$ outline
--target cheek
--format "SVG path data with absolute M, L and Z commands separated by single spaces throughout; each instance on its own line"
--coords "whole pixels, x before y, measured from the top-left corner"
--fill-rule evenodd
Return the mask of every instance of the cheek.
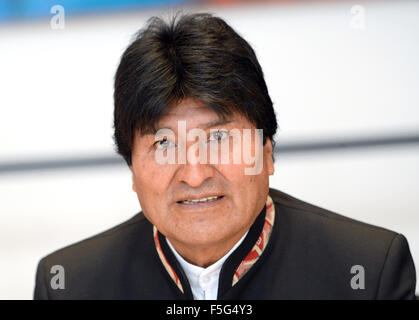
M 134 182 L 136 185 L 138 193 L 146 193 L 150 195 L 161 196 L 166 188 L 170 179 L 170 173 L 167 168 L 163 168 L 156 166 L 149 166 L 142 166 L 135 170 L 134 178 Z
M 136 167 L 133 182 L 135 184 L 137 192 L 136 193 L 142 210 L 147 219 L 153 224 L 160 225 L 164 219 L 167 210 L 165 206 L 167 202 L 167 189 L 170 182 L 169 173 L 167 168 L 162 168 L 158 165 L 141 165 Z
M 245 211 L 250 208 L 254 207 L 256 203 L 262 199 L 267 195 L 269 188 L 269 176 L 264 167 L 260 174 L 252 175 L 245 175 L 245 169 L 249 165 L 230 164 L 228 165 L 221 165 L 217 168 L 226 180 L 228 185 L 230 194 L 232 195 L 235 206 L 241 208 Z
M 133 182 L 136 188 L 138 197 L 143 208 L 143 204 L 149 204 L 156 202 L 156 198 L 163 197 L 170 183 L 173 172 L 172 166 L 161 165 L 156 162 L 153 154 L 137 152 L 132 158 Z M 161 203 L 158 200 L 157 203 Z
M 250 194 L 250 196 L 253 196 L 255 184 L 258 184 L 258 180 L 260 179 L 259 175 L 245 175 L 245 171 L 246 165 L 238 164 L 231 164 L 227 165 L 218 165 L 217 169 L 221 174 L 227 182 L 229 192 L 233 195 L 236 200 L 240 198 L 243 203 L 243 195 Z

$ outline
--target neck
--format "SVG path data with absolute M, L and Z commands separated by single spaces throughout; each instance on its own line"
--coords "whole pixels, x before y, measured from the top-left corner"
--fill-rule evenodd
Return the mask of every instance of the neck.
M 205 268 L 213 264 L 219 260 L 224 256 L 239 242 L 242 237 L 246 234 L 247 230 L 245 230 L 226 240 L 224 240 L 219 243 L 211 245 L 202 246 L 198 245 L 193 246 L 179 242 L 174 239 L 168 238 L 168 239 L 174 248 L 184 260 L 194 265 Z

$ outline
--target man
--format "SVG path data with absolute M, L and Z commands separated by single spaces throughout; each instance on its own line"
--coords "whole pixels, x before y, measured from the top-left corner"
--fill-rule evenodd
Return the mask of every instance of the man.
M 406 239 L 400 234 L 353 220 L 294 198 L 280 191 L 269 188 L 269 176 L 274 173 L 273 155 L 274 143 L 273 137 L 277 129 L 276 118 L 260 66 L 250 45 L 222 20 L 207 14 L 183 15 L 168 24 L 154 17 L 123 54 L 115 79 L 115 103 L 114 122 L 117 151 L 126 161 L 132 173 L 133 189 L 137 194 L 142 211 L 129 220 L 105 232 L 50 254 L 39 262 L 34 298 L 39 299 L 414 299 L 415 269 Z M 65 271 L 65 285 L 58 284 L 60 278 L 50 271 L 55 266 Z

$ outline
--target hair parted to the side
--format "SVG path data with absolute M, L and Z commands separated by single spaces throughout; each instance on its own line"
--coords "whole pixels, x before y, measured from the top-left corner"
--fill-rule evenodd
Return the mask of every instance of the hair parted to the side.
M 264 144 L 268 136 L 274 145 L 273 137 L 277 129 L 277 121 L 261 68 L 252 47 L 223 20 L 210 14 L 187 14 L 174 17 L 169 23 L 155 16 L 149 20 L 146 27 L 137 33 L 135 39 L 124 52 L 115 76 L 114 91 L 114 139 L 117 153 L 121 155 L 129 166 L 131 165 L 132 146 L 134 134 L 138 129 L 140 133 L 154 132 L 157 123 L 167 110 L 169 105 L 178 103 L 185 98 L 195 98 L 202 102 L 223 118 L 235 112 L 242 114 L 259 129 L 263 129 Z

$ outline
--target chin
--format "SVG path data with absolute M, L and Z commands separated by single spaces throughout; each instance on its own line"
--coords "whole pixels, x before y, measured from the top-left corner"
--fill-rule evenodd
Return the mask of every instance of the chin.
M 220 236 L 214 236 L 214 234 L 210 232 L 208 233 L 203 233 L 193 234 L 189 233 L 187 237 L 183 237 L 186 235 L 180 235 L 181 238 L 177 238 L 186 244 L 193 246 L 204 246 L 213 245 L 220 241 L 223 241 L 224 237 Z

